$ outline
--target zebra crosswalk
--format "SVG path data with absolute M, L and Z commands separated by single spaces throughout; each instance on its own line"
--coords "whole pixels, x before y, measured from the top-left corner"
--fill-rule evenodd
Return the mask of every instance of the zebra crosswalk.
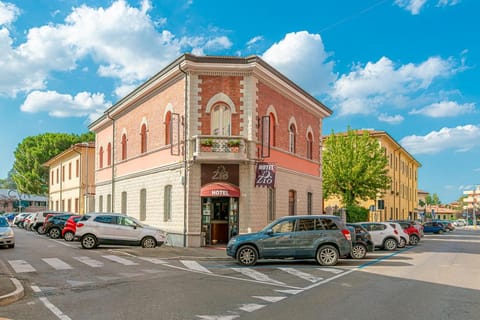
M 64 271 L 68 272 L 76 269 L 80 274 L 88 267 L 103 271 L 97 278 L 103 280 L 116 279 L 120 276 L 132 277 L 156 273 L 171 269 L 200 273 L 207 275 L 225 277 L 294 289 L 305 287 L 319 282 L 345 271 L 338 268 L 327 268 L 313 265 L 311 266 L 277 265 L 257 267 L 246 267 L 234 266 L 230 263 L 221 264 L 209 262 L 192 260 L 169 260 L 151 257 L 120 256 L 113 254 L 106 254 L 93 257 L 87 256 L 57 257 L 48 257 L 29 260 L 8 260 L 9 264 L 15 273 L 19 274 L 38 273 L 48 272 L 48 270 Z M 75 280 L 69 279 L 69 281 L 76 284 Z

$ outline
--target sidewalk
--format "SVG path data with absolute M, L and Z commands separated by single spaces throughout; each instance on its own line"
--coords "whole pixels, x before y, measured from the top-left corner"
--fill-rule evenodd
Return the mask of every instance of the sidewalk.
M 110 251 L 120 254 L 157 258 L 167 260 L 192 259 L 199 260 L 229 260 L 233 259 L 226 255 L 225 246 L 216 246 L 196 248 L 173 247 L 164 245 L 164 246 L 157 248 L 147 249 L 139 247 L 125 247 L 111 248 Z M 19 300 L 24 297 L 24 289 L 21 282 L 9 274 L 7 267 L 2 265 L 0 260 L 0 306 L 9 304 Z

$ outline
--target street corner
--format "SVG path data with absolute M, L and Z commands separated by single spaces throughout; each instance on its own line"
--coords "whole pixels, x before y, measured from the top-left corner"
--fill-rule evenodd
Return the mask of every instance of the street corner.
M 0 306 L 8 305 L 21 299 L 24 295 L 24 288 L 22 284 L 18 279 L 11 277 L 0 276 L 0 286 L 3 290 L 0 290 Z M 6 318 L 0 318 L 2 320 Z

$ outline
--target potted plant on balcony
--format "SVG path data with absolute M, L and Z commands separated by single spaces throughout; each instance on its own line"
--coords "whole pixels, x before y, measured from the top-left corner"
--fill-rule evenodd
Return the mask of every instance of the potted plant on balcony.
M 239 139 L 232 139 L 228 141 L 227 144 L 231 152 L 239 152 L 239 148 L 241 144 L 241 140 Z
M 200 143 L 200 147 L 202 152 L 211 152 L 214 142 L 212 138 L 203 138 L 205 139 L 201 139 Z

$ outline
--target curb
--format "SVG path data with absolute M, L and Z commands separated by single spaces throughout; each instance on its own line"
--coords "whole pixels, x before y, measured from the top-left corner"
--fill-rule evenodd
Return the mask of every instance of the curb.
M 24 288 L 20 281 L 15 278 L 10 278 L 10 279 L 16 288 L 14 291 L 8 294 L 1 296 L 0 297 L 0 306 L 3 306 L 17 301 L 22 298 L 23 298 L 24 294 Z

